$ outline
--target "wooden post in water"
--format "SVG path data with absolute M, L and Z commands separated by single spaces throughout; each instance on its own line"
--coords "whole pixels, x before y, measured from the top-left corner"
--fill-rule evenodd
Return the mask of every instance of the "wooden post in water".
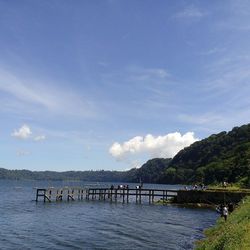
M 127 204 L 129 201 L 129 189 L 127 187 Z
M 85 195 L 86 200 L 89 200 L 89 189 L 86 189 L 86 197 Z
M 51 202 L 51 198 L 50 200 L 49 198 L 46 194 L 47 190 L 45 189 L 37 189 L 36 197 L 36 201 L 38 201 L 38 197 L 43 197 L 43 200 L 45 203 L 47 199 L 50 203 Z
M 114 190 L 110 189 L 110 201 L 112 202 L 113 191 Z
M 60 201 L 58 200 L 62 201 L 62 190 L 58 189 L 57 188 L 56 197 L 56 201 Z
M 38 197 L 43 197 L 44 203 L 46 200 L 45 196 L 46 192 L 46 189 L 37 189 L 36 198 L 36 203 L 38 201 Z
M 123 189 L 123 203 L 125 203 L 125 189 Z
M 81 200 L 83 200 L 83 189 L 81 189 Z
M 68 189 L 68 193 L 67 200 L 68 202 L 71 198 L 71 200 L 74 200 L 74 189 L 71 190 L 71 194 L 70 192 L 70 189 Z
M 139 190 L 139 203 L 141 203 L 141 187 Z
M 81 196 L 81 191 L 82 190 L 78 189 L 78 197 L 77 195 L 78 199 L 79 201 Z
M 101 200 L 101 194 L 102 190 L 99 190 L 99 200 Z
M 117 189 L 115 189 L 115 201 L 117 201 Z

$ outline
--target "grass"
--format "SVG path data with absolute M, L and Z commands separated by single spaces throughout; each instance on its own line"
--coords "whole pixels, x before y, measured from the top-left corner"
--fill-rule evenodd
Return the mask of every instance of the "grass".
M 250 192 L 250 189 L 246 188 L 242 188 L 241 186 L 234 184 L 230 184 L 232 185 L 229 185 L 225 188 L 220 185 L 208 185 L 208 189 L 211 190 L 215 190 L 220 191 L 218 190 L 227 191 L 233 191 L 246 192 Z
M 248 250 L 250 249 L 250 196 L 249 196 L 243 200 L 240 205 L 233 213 L 228 216 L 228 220 L 225 222 L 223 218 L 219 218 L 215 226 L 205 231 L 206 238 L 197 242 L 196 245 L 196 249 L 199 250 Z

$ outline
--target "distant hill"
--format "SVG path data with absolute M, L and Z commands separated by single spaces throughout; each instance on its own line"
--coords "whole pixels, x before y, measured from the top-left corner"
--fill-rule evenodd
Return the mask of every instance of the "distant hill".
M 206 184 L 215 183 L 219 183 L 223 181 L 227 181 L 232 183 L 236 182 L 244 186 L 250 187 L 250 124 L 239 127 L 235 127 L 229 132 L 222 132 L 218 134 L 214 134 L 205 139 L 196 142 L 180 151 L 173 159 L 168 159 L 158 158 L 149 160 L 138 169 L 132 169 L 128 171 L 69 171 L 65 172 L 45 171 L 12 170 L 0 169 L 0 179 L 23 179 L 46 180 L 71 180 L 94 181 L 119 182 L 139 182 L 140 178 L 144 183 L 153 183 L 184 184 L 202 182 Z
M 104 182 L 133 182 L 137 183 L 141 180 L 144 182 L 155 183 L 159 182 L 159 176 L 162 176 L 167 165 L 170 161 L 170 159 L 151 159 L 139 169 L 132 169 L 128 171 L 106 171 L 102 170 L 96 171 L 68 171 L 64 172 L 48 171 L 40 171 L 18 170 L 8 170 L 0 167 L 0 179 L 27 180 L 77 180 L 81 181 Z
M 102 170 L 98 171 L 68 171 L 64 172 L 48 171 L 40 171 L 18 170 L 9 170 L 2 168 L 0 168 L 0 179 L 4 179 L 25 180 L 58 180 L 58 181 L 62 180 L 89 181 L 96 182 L 101 181 L 105 182 L 116 181 L 127 181 L 126 172 L 118 171 L 106 171 Z

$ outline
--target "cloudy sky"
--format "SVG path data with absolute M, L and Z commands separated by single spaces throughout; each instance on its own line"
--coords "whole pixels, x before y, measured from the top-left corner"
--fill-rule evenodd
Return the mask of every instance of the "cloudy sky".
M 46 0 L 42 1 L 14 0 L 10 1 L 0 0 L 0 167 L 11 169 L 52 170 L 60 171 L 97 169 L 123 170 L 139 166 L 152 157 L 173 157 L 180 149 L 211 134 L 249 123 L 250 113 L 250 1 L 228 0 L 215 1 L 119 0 L 96 0 L 82 1 Z

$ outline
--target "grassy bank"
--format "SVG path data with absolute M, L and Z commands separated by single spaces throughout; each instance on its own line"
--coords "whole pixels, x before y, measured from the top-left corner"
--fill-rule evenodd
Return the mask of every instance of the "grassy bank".
M 197 242 L 196 249 L 199 250 L 223 250 L 221 249 L 230 250 L 239 250 L 237 249 L 246 250 L 250 250 L 250 196 L 248 196 L 240 205 L 235 211 L 228 216 L 228 220 L 225 222 L 223 218 L 220 218 L 217 222 L 215 226 L 205 231 L 206 238 L 203 240 Z

